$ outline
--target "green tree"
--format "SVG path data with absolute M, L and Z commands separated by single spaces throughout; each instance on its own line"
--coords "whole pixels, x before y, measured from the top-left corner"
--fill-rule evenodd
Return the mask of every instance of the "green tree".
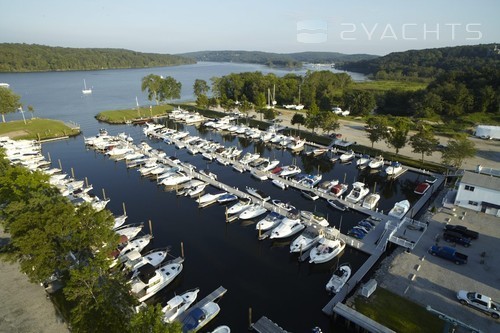
M 5 114 L 12 113 L 16 112 L 22 105 L 20 102 L 20 96 L 11 91 L 9 88 L 1 87 L 0 88 L 0 112 L 2 115 L 2 120 L 5 124 L 6 120 L 5 119 Z
M 176 321 L 170 324 L 165 324 L 162 319 L 164 315 L 162 311 L 161 303 L 156 305 L 152 306 L 148 305 L 147 307 L 143 308 L 137 313 L 133 315 L 130 323 L 130 327 L 129 331 L 132 333 L 182 333 L 182 324 Z
M 303 114 L 297 113 L 295 113 L 292 118 L 291 120 L 291 124 L 293 125 L 297 124 L 298 126 L 299 131 L 300 129 L 300 125 L 304 125 L 306 123 L 306 119 Z
M 141 85 L 141 89 L 143 92 L 147 90 L 148 94 L 148 100 L 153 101 L 151 100 L 155 100 L 155 101 L 158 106 L 159 102 L 159 95 L 160 91 L 162 88 L 162 77 L 154 74 L 150 74 L 142 78 Z
M 322 112 L 321 115 L 321 122 L 320 126 L 323 131 L 329 134 L 331 132 L 335 131 L 340 128 L 340 126 L 337 115 L 331 112 Z
M 271 108 L 269 109 L 265 109 L 264 114 L 264 118 L 267 120 L 271 120 L 275 119 L 276 115 L 274 110 Z
M 314 129 L 320 126 L 321 122 L 321 115 L 318 107 L 315 103 L 314 100 L 311 105 L 311 106 L 307 112 L 306 123 L 306 127 L 310 129 L 314 132 Z
M 182 84 L 170 76 L 168 76 L 164 79 L 163 79 L 161 84 L 158 98 L 160 102 L 167 100 L 178 99 L 180 98 L 181 88 L 182 88 Z
M 218 98 L 214 97 L 210 97 L 212 98 L 209 98 L 208 103 L 208 107 L 212 108 L 216 108 L 219 104 L 219 102 Z
M 202 94 L 198 96 L 196 100 L 196 105 L 201 108 L 207 108 L 209 105 L 209 99 L 206 95 Z
M 225 112 L 229 112 L 233 109 L 234 105 L 234 101 L 231 99 L 226 98 L 222 98 L 220 102 L 221 107 L 223 108 Z
M 378 142 L 387 138 L 388 132 L 388 119 L 384 116 L 370 116 L 367 120 L 367 124 L 365 128 L 368 137 L 371 143 L 373 148 L 375 142 Z
M 193 90 L 196 97 L 200 97 L 202 95 L 207 95 L 208 91 L 209 93 L 210 88 L 205 80 L 200 79 L 196 79 L 193 86 Z
M 254 103 L 256 112 L 260 113 L 261 117 L 261 121 L 262 120 L 262 116 L 264 112 L 266 109 L 266 99 L 265 94 L 261 92 L 257 94 Z
M 33 119 L 35 110 L 33 106 L 32 105 L 28 105 L 28 110 L 31 114 L 31 119 Z
M 406 145 L 408 138 L 407 136 L 409 132 L 410 128 L 410 123 L 407 118 L 401 117 L 396 117 L 393 123 L 393 129 L 389 130 L 388 136 L 386 138 L 386 143 L 391 147 L 396 148 L 396 155 L 398 155 L 400 149 Z
M 462 135 L 457 137 L 454 139 L 449 141 L 447 146 L 442 152 L 442 162 L 445 164 L 450 165 L 458 169 L 461 167 L 465 159 L 472 157 L 474 157 L 477 151 L 473 142 L 468 140 L 466 136 Z
M 351 115 L 358 116 L 364 116 L 369 114 L 375 108 L 376 104 L 375 97 L 373 93 L 369 91 L 357 90 L 349 90 L 343 93 L 343 104 L 348 107 Z
M 75 304 L 71 311 L 70 321 L 73 332 L 92 333 L 108 332 L 113 333 L 118 333 L 127 332 L 133 312 L 133 307 L 137 302 L 130 292 L 130 285 L 126 283 L 122 275 L 117 273 L 112 275 L 105 268 L 107 262 L 100 259 L 91 260 L 88 264 L 87 264 L 71 270 L 69 280 L 63 292 L 66 298 Z
M 244 113 L 246 118 L 248 118 L 248 114 L 251 109 L 252 109 L 252 105 L 245 97 L 242 102 L 241 101 L 238 107 L 239 111 L 243 112 Z
M 424 161 L 424 155 L 429 156 L 434 152 L 439 141 L 434 137 L 433 131 L 424 126 L 421 122 L 418 126 L 418 130 L 415 135 L 410 137 L 410 144 L 412 147 L 414 153 L 421 153 L 421 158 L 423 164 Z

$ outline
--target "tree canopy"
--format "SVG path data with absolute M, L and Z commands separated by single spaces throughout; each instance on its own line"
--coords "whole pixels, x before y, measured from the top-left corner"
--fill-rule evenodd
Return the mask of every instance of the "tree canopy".
M 20 96 L 16 94 L 11 90 L 9 88 L 1 87 L 0 88 L 0 112 L 2 115 L 2 121 L 5 122 L 5 114 L 16 112 L 22 105 L 20 102 Z
M 121 49 L 95 48 L 77 48 L 55 47 L 33 44 L 22 44 L 2 43 L 0 46 L 0 72 L 20 72 L 53 71 L 94 70 L 109 69 L 132 68 L 158 67 L 196 63 L 193 59 L 183 57 L 174 55 L 163 54 L 145 53 Z

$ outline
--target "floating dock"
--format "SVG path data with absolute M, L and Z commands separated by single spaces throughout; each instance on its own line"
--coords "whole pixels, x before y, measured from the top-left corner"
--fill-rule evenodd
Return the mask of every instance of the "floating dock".
M 222 297 L 227 291 L 227 289 L 221 286 L 215 290 L 204 298 L 195 304 L 193 305 L 187 310 L 181 314 L 180 313 L 179 317 L 175 320 L 181 322 L 193 309 L 198 308 L 199 308 L 210 302 L 212 302 Z
M 257 322 L 252 324 L 251 327 L 253 330 L 259 333 L 290 333 L 279 326 L 275 323 L 269 319 L 267 317 L 263 316 Z

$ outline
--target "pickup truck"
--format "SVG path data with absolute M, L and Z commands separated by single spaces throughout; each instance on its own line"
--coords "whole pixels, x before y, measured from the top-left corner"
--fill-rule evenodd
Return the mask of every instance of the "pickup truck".
M 436 256 L 452 261 L 456 264 L 458 265 L 467 263 L 468 256 L 464 254 L 457 252 L 454 248 L 445 246 L 438 246 L 434 245 L 430 247 L 428 251 L 431 255 Z
M 446 224 L 444 228 L 445 231 L 451 231 L 459 233 L 463 235 L 464 237 L 472 239 L 477 239 L 479 235 L 478 232 L 471 230 L 464 226 Z
M 460 290 L 457 294 L 457 298 L 461 304 L 470 306 L 478 310 L 490 315 L 492 318 L 497 319 L 500 317 L 500 303 L 493 301 L 490 297 L 480 294 L 476 292 L 469 292 L 464 290 Z

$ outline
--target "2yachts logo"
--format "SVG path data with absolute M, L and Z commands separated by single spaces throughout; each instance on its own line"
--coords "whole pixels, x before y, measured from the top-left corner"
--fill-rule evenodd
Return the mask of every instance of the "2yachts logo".
M 416 23 L 407 23 L 396 25 L 388 23 L 376 23 L 372 24 L 347 22 L 334 25 L 330 25 L 330 30 L 327 22 L 323 20 L 305 20 L 297 22 L 297 41 L 303 43 L 325 43 L 328 39 L 342 41 L 377 41 L 392 40 L 396 41 L 400 40 L 407 41 L 462 41 L 481 40 L 483 36 L 481 29 L 481 23 L 436 23 L 432 24 L 424 23 L 420 24 Z

